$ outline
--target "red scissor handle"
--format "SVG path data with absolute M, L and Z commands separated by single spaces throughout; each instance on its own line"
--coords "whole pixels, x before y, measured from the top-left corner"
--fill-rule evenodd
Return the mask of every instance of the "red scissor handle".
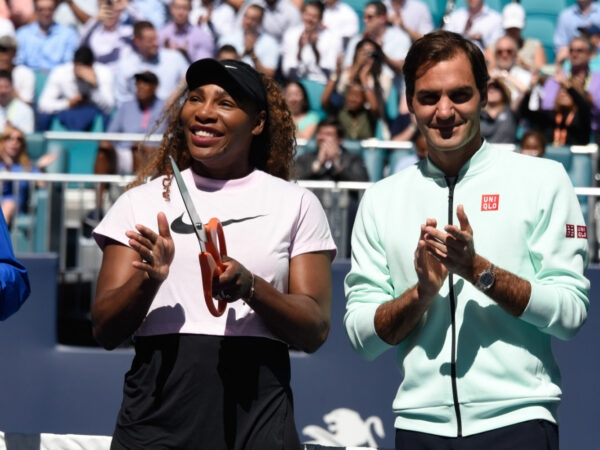
M 212 290 L 213 279 L 221 274 L 224 270 L 224 266 L 221 260 L 221 255 L 227 255 L 225 239 L 222 225 L 217 218 L 212 218 L 204 227 L 207 236 L 206 251 L 199 254 L 199 258 L 202 276 L 205 301 L 208 308 L 212 315 L 219 318 L 225 311 L 227 306 L 227 302 L 221 300 L 217 300 L 216 305 L 213 299 Z

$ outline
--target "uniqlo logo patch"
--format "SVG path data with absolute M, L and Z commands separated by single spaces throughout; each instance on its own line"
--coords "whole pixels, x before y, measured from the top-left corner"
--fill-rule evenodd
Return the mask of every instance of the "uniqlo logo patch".
M 483 194 L 481 202 L 481 211 L 497 211 L 499 208 L 499 194 Z
M 577 238 L 586 239 L 587 239 L 587 227 L 583 225 L 578 225 L 577 228 Z
M 566 232 L 565 236 L 568 238 L 574 238 L 575 236 L 575 226 L 571 224 L 566 224 Z

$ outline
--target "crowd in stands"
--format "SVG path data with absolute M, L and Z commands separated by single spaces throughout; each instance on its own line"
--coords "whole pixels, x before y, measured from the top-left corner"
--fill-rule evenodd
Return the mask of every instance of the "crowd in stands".
M 471 38 L 485 53 L 490 75 L 487 104 L 482 117 L 483 135 L 491 142 L 519 144 L 521 137 L 530 130 L 539 131 L 551 146 L 588 143 L 600 139 L 600 6 L 595 0 L 574 0 L 556 14 L 553 47 L 549 47 L 533 34 L 524 35 L 529 16 L 518 1 L 500 1 L 501 8 L 495 10 L 483 0 L 461 1 L 437 23 L 427 0 L 393 0 L 353 2 L 338 0 L 27 0 L 14 1 L 0 0 L 0 134 L 9 125 L 26 134 L 54 129 L 83 131 L 100 129 L 121 132 L 150 132 L 162 108 L 183 84 L 185 70 L 192 61 L 207 57 L 241 59 L 280 83 L 298 128 L 297 138 L 313 142 L 320 120 L 334 117 L 340 125 L 344 140 L 378 139 L 415 142 L 418 136 L 404 99 L 402 68 L 406 53 L 414 40 L 440 26 Z M 96 173 L 132 173 L 140 162 L 137 147 L 127 143 L 116 147 L 107 142 L 100 143 Z M 385 174 L 396 171 L 390 164 Z

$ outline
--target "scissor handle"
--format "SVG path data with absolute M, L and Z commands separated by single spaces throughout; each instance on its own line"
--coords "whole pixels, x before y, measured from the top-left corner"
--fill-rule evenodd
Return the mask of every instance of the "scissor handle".
M 200 265 L 202 274 L 204 295 L 206 304 L 209 310 L 213 316 L 218 317 L 222 315 L 225 311 L 227 306 L 227 302 L 221 300 L 213 301 L 212 286 L 213 279 L 221 274 L 224 269 L 221 259 L 221 255 L 227 255 L 225 239 L 222 225 L 217 218 L 213 218 L 204 226 L 207 236 L 206 251 L 199 254 Z

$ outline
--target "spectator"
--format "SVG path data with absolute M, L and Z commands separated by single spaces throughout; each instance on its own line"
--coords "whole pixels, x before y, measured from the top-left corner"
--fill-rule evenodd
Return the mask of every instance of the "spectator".
M 17 41 L 12 36 L 2 36 L 0 39 L 0 70 L 4 70 L 11 73 L 15 99 L 18 98 L 26 103 L 31 105 L 34 100 L 36 80 L 35 79 L 35 73 L 28 67 L 24 65 L 15 65 L 14 60 L 17 49 Z
M 413 42 L 424 35 L 434 30 L 434 26 L 431 12 L 428 6 L 420 0 L 383 0 L 387 9 L 388 21 L 390 24 L 398 27 L 408 34 L 410 38 Z
M 322 20 L 324 8 L 323 4 L 317 0 L 311 0 L 302 7 L 302 18 L 303 24 L 293 27 L 284 34 L 281 67 L 284 78 L 290 79 L 305 78 L 320 83 L 325 84 L 331 74 L 335 72 L 338 57 L 342 54 L 342 40 L 336 33 L 322 27 Z
M 3 131 L 7 124 L 11 124 L 26 133 L 32 133 L 35 128 L 35 116 L 33 108 L 29 105 L 15 96 L 11 73 L 6 70 L 0 70 L 0 132 Z
M 36 173 L 42 170 L 56 158 L 56 153 L 45 155 L 39 158 L 36 164 L 28 157 L 25 135 L 21 129 L 8 124 L 0 135 L 0 171 L 17 173 L 26 172 L 32 172 Z M 30 191 L 31 183 L 27 180 L 21 180 L 17 182 L 11 181 L 6 181 L 2 182 L 2 195 L 1 206 L 2 212 L 7 224 L 11 226 L 16 215 L 20 213 L 27 213 L 30 197 Z M 16 186 L 18 192 L 13 191 Z
M 476 43 L 482 50 L 497 40 L 504 32 L 501 14 L 484 4 L 484 0 L 466 0 L 466 6 L 458 8 L 450 13 L 446 22 L 443 27 L 446 30 L 455 32 L 462 35 Z
M 583 36 L 587 38 L 591 43 L 594 49 L 593 54 L 590 60 L 589 65 L 591 71 L 600 72 L 600 25 L 588 25 L 590 26 L 578 28 Z M 570 62 L 568 58 L 563 64 L 563 68 L 566 72 L 570 70 Z
M 580 35 L 579 28 L 593 25 L 600 26 L 600 6 L 593 0 L 577 0 L 576 4 L 572 4 L 562 11 L 558 17 L 553 40 L 556 63 L 560 65 L 569 57 L 569 50 L 570 44 L 574 38 Z
M 427 143 L 425 137 L 421 132 L 417 130 L 411 140 L 413 143 L 413 152 L 412 152 L 405 156 L 400 158 L 393 168 L 392 174 L 400 171 L 412 165 L 413 165 L 426 158 L 428 153 L 427 147 Z
M 347 3 L 341 0 L 324 0 L 323 2 L 325 7 L 322 20 L 323 26 L 327 29 L 335 32 L 341 36 L 343 48 L 345 48 L 350 38 L 358 34 L 360 29 L 358 15 L 354 9 Z
M 370 180 L 361 154 L 351 152 L 344 148 L 343 144 L 345 136 L 342 124 L 335 118 L 329 117 L 322 120 L 318 126 L 316 136 L 317 151 L 302 154 L 296 159 L 297 179 L 304 180 L 359 181 L 365 182 Z M 352 227 L 359 201 L 358 191 L 350 191 L 347 206 L 347 217 L 345 225 L 349 231 Z M 322 204 L 329 204 L 325 197 L 331 193 L 320 188 L 315 193 L 320 200 Z M 348 253 L 344 257 L 350 256 L 350 233 L 348 233 L 348 240 L 344 243 Z
M 553 109 L 559 88 L 565 77 L 571 85 L 583 93 L 584 98 L 589 102 L 592 108 L 592 129 L 595 141 L 600 143 L 600 72 L 594 72 L 590 70 L 589 64 L 594 52 L 593 44 L 584 36 L 580 36 L 573 39 L 569 46 L 569 60 L 571 67 L 569 73 L 559 69 L 556 75 L 547 79 L 544 84 L 541 96 L 541 109 L 549 110 Z
M 344 102 L 340 109 L 330 103 L 330 98 L 334 88 L 329 82 L 323 93 L 322 100 L 323 106 L 329 115 L 335 116 L 340 123 L 346 138 L 356 140 L 361 140 L 375 137 L 375 133 L 377 128 L 377 123 L 380 118 L 378 102 L 371 89 L 366 89 L 362 83 L 352 82 L 347 85 L 343 98 Z
M 319 113 L 310 109 L 306 90 L 300 82 L 292 80 L 286 84 L 284 91 L 284 98 L 296 125 L 296 138 L 308 140 L 312 139 L 316 131 L 320 118 Z
M 517 63 L 518 57 L 518 44 L 511 36 L 505 35 L 497 40 L 495 44 L 494 59 L 494 68 L 489 70 L 491 78 L 500 79 L 508 89 L 510 93 L 510 106 L 515 110 L 517 109 L 521 99 L 531 86 L 532 80 L 532 74 Z
M 298 25 L 302 24 L 302 19 L 299 7 L 289 0 L 251 0 L 251 4 L 256 4 L 262 6 L 264 10 L 263 25 L 263 30 L 275 38 L 281 47 L 282 46 L 284 33 L 288 30 Z
M 217 49 L 216 60 L 223 60 L 227 59 L 238 60 L 241 58 L 235 47 L 229 44 L 225 44 L 221 46 Z
M 38 102 L 38 110 L 37 127 L 41 132 L 50 128 L 52 120 L 56 117 L 64 127 L 72 131 L 89 131 L 98 115 L 102 116 L 105 124 L 115 105 L 114 90 L 114 79 L 113 74 L 109 67 L 101 63 L 95 62 L 93 53 L 89 47 L 81 46 L 76 50 L 73 61 L 59 65 L 50 72 Z
M 346 137 L 341 123 L 337 119 L 330 117 L 322 120 L 318 125 L 316 136 L 317 151 L 301 154 L 296 161 L 298 179 L 345 181 L 369 181 L 368 173 L 360 154 L 350 152 L 343 147 L 343 142 Z
M 134 33 L 133 50 L 122 52 L 119 60 L 116 81 L 116 91 L 117 105 L 135 98 L 135 83 L 134 74 L 148 70 L 156 74 L 159 80 L 157 95 L 160 99 L 167 100 L 174 94 L 182 81 L 188 66 L 188 62 L 182 54 L 175 50 L 160 47 L 158 43 L 158 36 L 155 28 L 149 21 L 139 21 L 134 26 Z
M 364 30 L 360 35 L 354 36 L 348 44 L 348 50 L 345 55 L 344 63 L 344 67 L 352 66 L 354 59 L 354 55 L 358 42 L 364 39 L 370 39 L 381 46 L 383 54 L 382 69 L 389 76 L 399 81 L 405 56 L 410 46 L 411 42 L 409 35 L 398 27 L 388 25 L 387 20 L 387 7 L 380 1 L 369 1 L 363 10 L 363 16 Z
M 545 49 L 540 39 L 532 37 L 524 38 L 522 35 L 522 31 L 525 26 L 526 16 L 524 8 L 518 3 L 513 2 L 507 4 L 502 11 L 502 24 L 505 35 L 513 38 L 517 44 L 518 51 L 516 63 L 527 71 L 535 73 L 539 71 L 547 62 L 547 57 Z M 490 70 L 494 69 L 496 65 L 495 58 L 495 50 L 496 41 L 485 47 L 486 60 Z
M 171 19 L 159 32 L 159 44 L 164 47 L 180 51 L 186 58 L 190 62 L 214 56 L 215 46 L 215 42 L 212 34 L 196 24 L 192 24 L 189 20 L 191 9 L 191 0 L 172 0 L 169 9 Z
M 496 78 L 491 78 L 488 84 L 487 97 L 487 102 L 481 111 L 480 126 L 481 134 L 483 138 L 492 143 L 503 143 L 512 144 L 516 141 L 517 127 L 517 118 L 511 106 L 511 96 L 510 89 L 504 84 L 503 80 Z
M 18 29 L 16 33 L 16 39 L 18 43 L 15 65 L 23 64 L 36 71 L 48 72 L 58 65 L 71 61 L 79 43 L 79 36 L 73 28 L 55 22 L 53 18 L 58 0 L 35 0 L 34 4 L 37 20 Z
M 115 0 L 111 5 L 103 0 L 99 0 L 99 11 L 97 17 L 89 17 L 84 23 L 81 33 L 81 45 L 86 45 L 92 49 L 96 62 L 108 65 L 116 76 L 117 70 L 117 66 L 121 52 L 131 48 L 133 37 L 133 29 L 132 25 L 123 23 L 126 0 Z
M 587 145 L 590 141 L 591 125 L 591 104 L 583 97 L 586 95 L 584 90 L 573 83 L 561 74 L 554 79 L 559 85 L 554 104 L 552 108 L 545 108 L 538 110 L 530 110 L 529 105 L 529 93 L 523 99 L 520 114 L 528 120 L 532 128 L 537 130 L 544 134 L 547 142 L 551 142 L 553 146 Z
M 197 24 L 204 30 L 213 36 L 214 42 L 218 42 L 222 37 L 226 36 L 233 31 L 236 21 L 236 8 L 229 3 L 223 0 L 202 0 L 198 5 L 193 7 L 189 19 L 192 24 Z
M 525 154 L 530 156 L 543 157 L 545 153 L 547 142 L 543 134 L 536 130 L 527 130 L 522 136 L 520 141 L 518 150 L 521 154 Z
M 250 65 L 265 75 L 274 77 L 280 61 L 279 45 L 276 39 L 262 30 L 262 25 L 264 14 L 264 8 L 255 4 L 251 4 L 242 11 L 242 18 L 241 27 L 237 27 L 230 33 L 220 39 L 219 45 L 231 44 L 236 50 L 242 61 Z
M 16 28 L 20 27 L 35 20 L 34 13 L 33 0 L 22 0 L 16 1 L 4 0 L 0 0 L 0 15 L 5 18 L 10 19 Z
M 150 71 L 145 71 L 134 75 L 136 90 L 136 98 L 120 105 L 115 111 L 107 128 L 107 133 L 164 133 L 164 123 L 158 124 L 165 105 L 164 100 L 159 99 L 156 94 L 159 83 L 158 77 Z M 100 141 L 95 167 L 95 174 L 116 174 L 127 175 L 136 173 L 157 146 L 147 141 L 140 146 L 136 143 L 128 142 L 118 142 L 114 144 L 108 141 Z

